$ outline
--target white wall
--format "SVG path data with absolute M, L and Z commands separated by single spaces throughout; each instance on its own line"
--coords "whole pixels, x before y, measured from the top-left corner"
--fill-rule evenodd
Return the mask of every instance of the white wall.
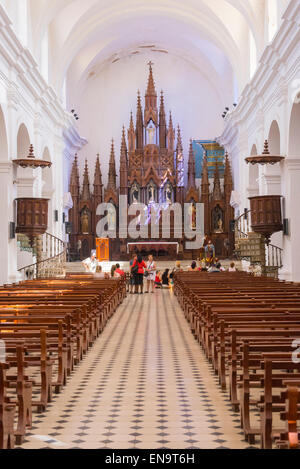
M 300 92 L 299 30 L 300 20 L 300 2 L 296 0 L 291 0 L 282 20 L 280 28 L 273 40 L 264 51 L 258 68 L 252 80 L 242 93 L 239 104 L 226 120 L 225 129 L 219 140 L 229 151 L 233 160 L 235 184 L 241 196 L 240 213 L 246 207 L 251 206 L 248 198 L 252 191 L 257 191 L 254 182 L 253 172 L 245 162 L 245 158 L 250 155 L 254 144 L 259 155 L 263 150 L 264 139 L 270 138 L 270 149 L 277 154 L 285 155 L 285 161 L 275 166 L 259 167 L 258 186 L 259 195 L 282 195 L 284 203 L 283 217 L 290 220 L 290 235 L 283 235 L 283 231 L 272 236 L 272 242 L 283 249 L 283 258 L 284 266 L 280 274 L 282 279 L 300 281 L 300 254 L 299 245 L 300 223 L 299 207 L 300 193 L 300 140 L 299 136 L 300 122 L 300 113 L 294 103 L 299 101 Z
M 89 161 L 90 172 L 94 171 L 96 154 L 100 152 L 104 182 L 108 181 L 107 176 L 111 142 L 111 138 L 115 139 L 117 166 L 119 166 L 119 153 L 122 129 L 123 123 L 128 129 L 131 109 L 136 117 L 137 89 L 141 91 L 143 106 L 149 71 L 147 64 L 151 58 L 154 63 L 153 69 L 159 104 L 161 88 L 164 92 L 167 123 L 169 119 L 169 110 L 172 110 L 174 127 L 180 124 L 182 132 L 186 162 L 188 158 L 189 138 L 204 139 L 213 139 L 223 131 L 223 120 L 221 116 L 223 108 L 218 89 L 213 88 L 203 69 L 203 75 L 198 69 L 188 62 L 171 55 L 164 54 L 146 55 L 124 58 L 118 62 L 110 65 L 91 78 L 85 84 L 85 88 L 80 93 L 75 86 L 73 94 L 69 87 L 68 109 L 74 108 L 80 117 L 78 123 L 79 133 L 87 139 L 88 143 L 80 156 L 80 163 L 82 168 L 86 157 Z M 229 81 L 228 88 L 233 90 L 233 84 Z
M 17 239 L 9 239 L 9 222 L 17 222 L 15 198 L 20 197 L 39 197 L 49 195 L 51 199 L 50 208 L 59 210 L 59 223 L 54 223 L 49 216 L 48 232 L 64 239 L 64 229 L 62 221 L 64 186 L 63 188 L 63 171 L 64 155 L 73 153 L 75 149 L 81 147 L 81 141 L 73 125 L 73 120 L 65 111 L 56 95 L 39 73 L 36 62 L 31 54 L 18 39 L 13 31 L 8 18 L 0 5 L 0 20 L 1 24 L 0 37 L 1 48 L 5 53 L 0 53 L 0 137 L 1 141 L 0 162 L 0 208 L 1 218 L 0 241 L 0 284 L 18 281 L 18 267 L 29 263 L 28 256 L 18 256 Z M 34 145 L 36 157 L 49 159 L 53 164 L 52 168 L 44 170 L 52 173 L 44 176 L 45 186 L 43 188 L 42 170 L 20 169 L 11 161 L 21 156 L 27 156 L 30 142 Z M 44 153 L 45 147 L 49 148 L 48 153 Z M 56 181 L 51 188 L 51 181 Z

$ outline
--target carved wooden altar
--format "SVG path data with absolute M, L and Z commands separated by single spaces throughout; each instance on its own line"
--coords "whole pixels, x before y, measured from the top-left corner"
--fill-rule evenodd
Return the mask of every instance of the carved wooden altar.
M 77 157 L 74 163 L 71 176 L 70 189 L 74 205 L 70 212 L 69 218 L 73 227 L 73 233 L 70 237 L 71 251 L 76 252 L 76 245 L 81 241 L 81 258 L 86 257 L 91 249 L 95 248 L 96 228 L 99 219 L 96 215 L 97 205 L 103 202 L 113 204 L 118 214 L 119 196 L 128 196 L 128 206 L 135 203 L 147 204 L 150 213 L 151 204 L 159 204 L 165 208 L 176 202 L 182 205 L 182 214 L 184 214 L 184 203 L 188 202 L 194 204 L 201 202 L 205 204 L 205 231 L 215 244 L 218 256 L 231 255 L 233 247 L 233 235 L 229 230 L 230 222 L 233 218 L 233 210 L 230 206 L 230 200 L 233 184 L 228 156 L 226 155 L 224 183 L 220 182 L 218 167 L 216 170 L 213 193 L 211 194 L 207 171 L 207 160 L 204 158 L 201 192 L 196 185 L 195 172 L 195 157 L 191 141 L 189 152 L 187 183 L 185 175 L 183 150 L 180 127 L 177 130 L 177 141 L 171 113 L 167 123 L 163 92 L 161 93 L 159 106 L 153 75 L 152 64 L 150 61 L 147 91 L 145 95 L 145 105 L 143 111 L 140 93 L 138 92 L 136 120 L 135 124 L 131 113 L 127 139 L 124 127 L 122 134 L 119 177 L 119 188 L 116 182 L 117 175 L 114 142 L 112 142 L 107 187 L 103 190 L 99 154 L 97 158 L 94 179 L 94 191 L 90 190 L 87 162 L 85 168 L 82 189 L 80 188 Z M 158 238 L 152 237 L 151 224 L 147 224 L 148 238 L 135 240 L 142 243 L 144 256 L 157 242 L 161 242 L 161 249 L 151 249 L 156 256 L 169 259 L 180 258 L 192 259 L 199 257 L 200 251 L 185 250 L 185 236 L 178 237 L 178 227 L 174 226 L 174 217 L 171 211 L 171 223 L 170 237 L 164 240 L 162 230 L 162 216 L 156 222 L 159 231 Z M 133 242 L 132 238 L 109 239 L 110 260 L 126 260 L 129 255 L 128 244 Z M 133 215 L 127 217 L 127 226 L 137 216 Z M 180 228 L 184 234 L 183 215 Z M 195 222 L 194 213 L 191 212 L 191 219 Z M 117 215 L 117 233 L 120 228 Z M 178 242 L 178 248 L 174 252 L 174 247 Z M 230 245 L 225 249 L 226 240 Z

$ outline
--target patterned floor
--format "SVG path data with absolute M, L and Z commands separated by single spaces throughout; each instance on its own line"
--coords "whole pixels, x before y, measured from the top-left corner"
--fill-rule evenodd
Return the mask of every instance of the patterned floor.
M 199 346 L 192 336 L 183 314 L 172 292 L 167 290 L 158 290 L 153 294 L 129 295 L 113 317 L 104 332 L 72 375 L 65 390 L 58 396 L 44 415 L 34 415 L 34 425 L 21 448 L 32 449 L 52 448 L 127 449 L 157 449 L 161 448 L 178 449 L 196 448 L 205 449 L 227 448 L 240 449 L 249 447 L 243 440 L 239 424 L 239 416 L 233 413 L 226 394 L 221 392 L 216 379 Z

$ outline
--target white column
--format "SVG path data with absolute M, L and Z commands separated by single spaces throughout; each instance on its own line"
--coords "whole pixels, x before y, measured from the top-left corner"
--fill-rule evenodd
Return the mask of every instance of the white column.
M 284 266 L 280 273 L 280 278 L 283 279 L 299 282 L 300 280 L 300 253 L 299 244 L 300 222 L 300 209 L 299 205 L 300 197 L 300 157 L 298 158 L 287 158 L 284 163 L 285 167 L 285 202 L 286 218 L 288 218 L 290 231 L 289 235 L 283 237 L 283 262 Z
M 8 162 L 0 162 L 0 207 L 1 219 L 0 242 L 1 249 L 0 250 L 0 263 L 1 267 L 0 272 L 0 284 L 9 283 L 14 282 L 18 280 L 17 265 L 17 243 L 16 239 L 10 240 L 9 233 L 9 224 L 14 221 L 14 206 L 15 190 L 12 183 L 12 165 Z

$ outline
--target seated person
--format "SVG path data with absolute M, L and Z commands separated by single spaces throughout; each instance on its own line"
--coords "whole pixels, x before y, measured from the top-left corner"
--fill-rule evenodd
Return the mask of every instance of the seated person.
M 165 288 L 169 288 L 169 269 L 166 269 L 163 274 L 162 277 L 162 287 Z
M 99 279 L 103 279 L 105 278 L 105 274 L 102 270 L 102 266 L 100 265 L 99 264 L 96 268 L 96 273 L 94 275 L 95 278 Z
M 176 261 L 175 266 L 175 267 L 174 271 L 177 272 L 183 272 L 183 269 L 181 267 L 181 263 L 180 261 Z
M 84 265 L 86 272 L 93 273 L 97 272 L 96 271 L 96 268 L 98 264 L 98 262 L 96 256 L 96 252 L 94 249 L 91 253 L 91 256 L 83 261 L 82 262 L 83 266 Z
M 197 267 L 197 262 L 195 261 L 194 260 L 188 270 L 190 272 L 191 272 L 202 271 L 200 270 L 202 269 Z
M 115 266 L 117 265 L 113 265 L 111 269 L 111 278 L 119 278 L 121 277 L 119 273 L 118 275 L 118 272 L 116 272 L 117 267 Z
M 119 264 L 116 264 L 116 268 L 115 272 L 119 274 L 119 275 L 124 277 L 125 276 L 125 272 L 121 269 Z
M 221 263 L 220 265 L 220 263 L 216 264 L 214 262 L 208 270 L 209 273 L 216 273 L 220 272 Z
M 235 264 L 233 261 L 230 265 L 229 270 L 228 268 L 228 272 L 235 272 L 237 271 L 235 265 Z
M 157 271 L 155 279 L 155 288 L 162 288 L 162 277 L 160 271 Z

